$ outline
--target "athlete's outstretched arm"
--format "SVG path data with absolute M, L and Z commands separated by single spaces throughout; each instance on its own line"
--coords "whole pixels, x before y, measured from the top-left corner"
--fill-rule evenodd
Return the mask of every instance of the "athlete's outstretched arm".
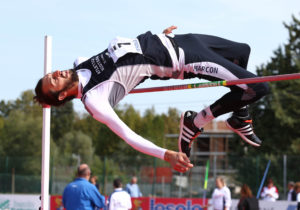
M 88 109 L 95 119 L 100 122 L 105 124 L 115 133 L 124 140 L 135 149 L 143 153 L 165 160 L 171 164 L 172 168 L 180 172 L 185 172 L 192 168 L 193 166 L 187 156 L 183 153 L 175 152 L 176 151 L 167 150 L 156 145 L 137 134 L 133 131 L 119 118 L 110 105 L 106 98 L 99 98 L 99 94 L 95 94 L 98 96 L 97 100 L 93 100 L 92 92 L 90 92 L 91 95 L 86 99 L 85 104 Z

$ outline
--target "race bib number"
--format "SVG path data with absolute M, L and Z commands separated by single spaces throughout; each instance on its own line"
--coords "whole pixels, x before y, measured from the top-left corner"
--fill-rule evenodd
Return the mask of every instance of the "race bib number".
M 117 60 L 123 56 L 128 53 L 134 53 L 143 54 L 142 51 L 140 44 L 138 39 L 133 39 L 118 37 L 117 37 L 111 41 L 108 47 L 108 52 L 109 52 L 111 57 L 116 64 Z

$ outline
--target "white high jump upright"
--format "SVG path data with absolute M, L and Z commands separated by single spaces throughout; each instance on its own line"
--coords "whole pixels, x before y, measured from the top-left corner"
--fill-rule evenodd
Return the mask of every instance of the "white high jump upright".
M 49 182 L 50 154 L 50 127 L 51 107 L 49 106 L 43 106 L 43 120 L 42 141 L 42 163 L 41 184 L 41 209 L 44 210 L 49 210 L 50 206 L 49 205 Z M 44 47 L 44 73 L 45 75 L 51 72 L 52 64 L 52 37 L 50 36 L 45 36 Z

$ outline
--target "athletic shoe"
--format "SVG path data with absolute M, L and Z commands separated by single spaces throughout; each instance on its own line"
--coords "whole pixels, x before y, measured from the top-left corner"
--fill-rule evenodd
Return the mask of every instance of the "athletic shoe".
M 197 115 L 197 113 L 193 111 L 187 111 L 183 113 L 182 112 L 180 123 L 180 132 L 178 142 L 179 151 L 184 153 L 188 156 L 186 157 L 190 157 L 191 146 L 193 141 L 203 130 L 202 128 L 200 129 L 194 125 L 194 119 Z
M 260 146 L 262 142 L 255 134 L 253 130 L 252 121 L 253 120 L 249 117 L 251 116 L 244 117 L 240 117 L 235 115 L 233 115 L 228 119 L 227 119 L 226 123 L 229 128 L 230 129 L 236 133 L 245 141 L 251 145 L 256 146 L 256 147 Z

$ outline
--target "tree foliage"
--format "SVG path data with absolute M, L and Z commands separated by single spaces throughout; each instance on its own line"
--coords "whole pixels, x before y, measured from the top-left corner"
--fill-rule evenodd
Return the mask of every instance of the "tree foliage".
M 55 132 L 52 132 L 52 136 L 55 142 L 60 138 L 68 131 L 72 131 L 73 129 L 74 122 L 75 118 L 75 115 L 73 107 L 73 103 L 69 102 L 64 105 L 65 106 L 59 107 L 52 107 L 51 110 L 51 130 Z
M 297 144 L 296 142 L 300 135 L 300 130 L 298 129 L 300 125 L 300 102 L 299 98 L 300 94 L 299 90 L 300 80 L 291 80 L 287 81 L 284 81 L 269 83 L 271 92 L 268 96 L 256 103 L 252 110 L 255 122 L 257 133 L 261 136 L 264 141 L 262 149 L 260 150 L 262 153 L 273 154 L 295 154 L 293 149 Z M 259 76 L 268 75 L 287 74 L 300 72 L 300 53 L 300 22 L 293 15 L 293 21 L 289 24 L 284 24 L 289 33 L 289 42 L 278 48 L 274 53 L 270 61 L 258 68 L 257 72 Z
M 251 112 L 253 119 L 255 132 L 263 141 L 262 146 L 258 148 L 251 147 L 245 144 L 241 143 L 240 139 L 235 139 L 231 145 L 235 154 L 240 156 L 247 155 L 247 163 L 236 161 L 236 157 L 232 157 L 232 165 L 239 170 L 239 178 L 242 183 L 249 183 L 257 191 L 258 181 L 256 177 L 262 177 L 267 160 L 271 160 L 271 165 L 269 174 L 279 186 L 282 186 L 282 170 L 282 155 L 287 154 L 292 160 L 294 155 L 299 155 L 300 147 L 300 101 L 299 99 L 300 93 L 299 89 L 300 85 L 300 80 L 289 80 L 285 81 L 273 82 L 269 83 L 270 93 L 266 96 L 251 106 Z M 289 36 L 288 43 L 278 47 L 269 61 L 257 68 L 257 74 L 260 76 L 300 73 L 300 22 L 294 15 L 290 24 L 283 24 L 288 31 Z M 297 170 L 288 170 L 289 180 L 298 180 Z M 293 161 L 287 160 L 288 167 L 293 169 Z M 250 175 L 248 168 L 252 168 Z M 256 176 L 252 175 L 256 172 Z M 260 156 L 260 162 L 258 158 Z
M 1 150 L 2 156 L 6 156 L 41 157 L 41 142 L 42 122 L 42 118 L 39 106 L 33 104 L 32 99 L 33 96 L 32 91 L 25 91 L 20 98 L 13 102 L 9 102 L 7 103 L 1 102 L 2 124 L 3 128 L 1 130 L 0 140 L 1 144 Z M 34 162 L 29 161 L 25 162 L 20 159 L 21 161 L 16 162 L 13 167 L 15 168 L 16 172 L 31 173 L 37 174 L 40 167 L 40 163 L 38 159 Z
M 135 150 L 104 125 L 95 120 L 89 115 L 78 115 L 74 110 L 71 102 L 60 108 L 51 108 L 51 157 L 54 165 L 76 165 L 78 157 L 83 162 L 89 163 L 95 171 L 113 174 L 114 169 L 118 174 L 120 171 L 119 165 L 131 165 L 134 158 L 136 165 L 151 163 L 151 165 L 153 160 L 145 155 Z M 33 95 L 33 91 L 24 91 L 20 97 L 14 101 L 0 101 L 0 156 L 5 157 L 11 157 L 9 168 L 16 168 L 18 173 L 24 173 L 39 174 L 41 169 L 41 162 L 40 162 L 42 142 L 42 107 L 33 103 L 32 99 Z M 148 110 L 142 115 L 131 105 L 125 105 L 122 109 L 117 107 L 115 110 L 119 116 L 129 127 L 140 135 L 160 146 L 168 146 L 176 148 L 176 142 L 166 143 L 165 133 L 174 131 L 174 124 L 178 128 L 179 118 L 179 112 L 175 109 L 170 109 L 168 114 L 156 114 L 154 108 Z M 26 157 L 37 157 L 30 160 Z M 10 171 L 10 169 L 2 169 L 6 171 Z M 116 163 L 114 168 L 112 162 Z

